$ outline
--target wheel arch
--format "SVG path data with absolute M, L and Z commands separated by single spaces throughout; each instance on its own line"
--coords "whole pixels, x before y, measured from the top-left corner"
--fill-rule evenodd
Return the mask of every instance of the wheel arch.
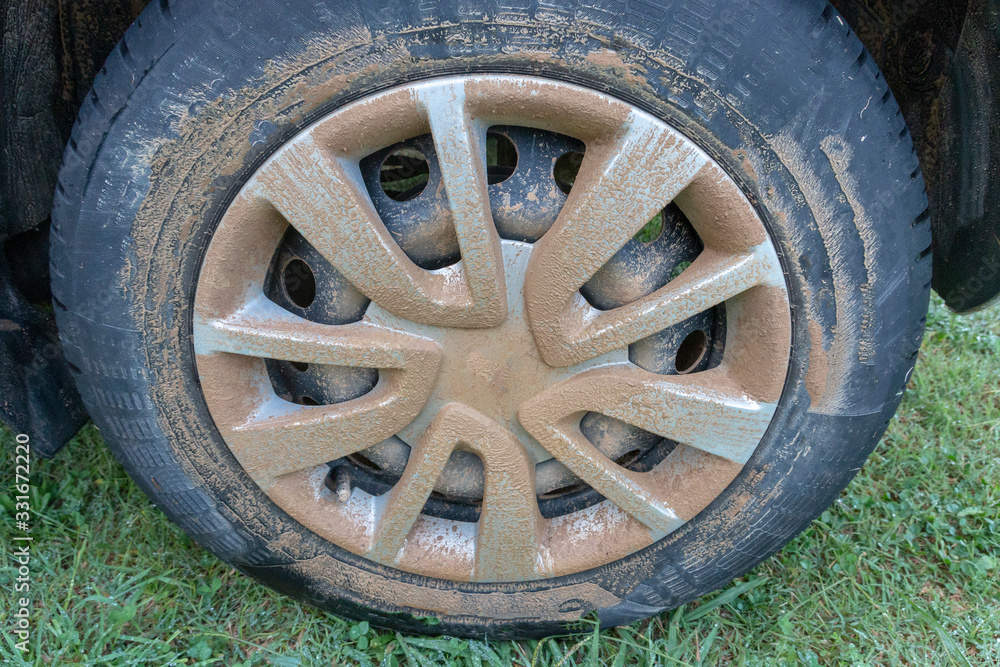
M 1000 126 L 994 121 L 1000 114 L 1000 0 L 831 0 L 859 36 L 880 67 L 898 101 L 912 133 L 927 185 L 933 236 L 933 287 L 953 310 L 966 313 L 992 304 L 1000 294 Z
M 0 419 L 15 432 L 29 434 L 35 454 L 52 457 L 86 422 L 87 416 L 59 342 L 52 309 L 49 268 L 49 218 L 56 190 L 57 176 L 77 113 L 104 61 L 146 4 L 143 0 L 106 0 L 42 1 L 0 0 L 0 68 L 3 84 L 0 88 L 0 179 L 0 265 L 0 398 Z

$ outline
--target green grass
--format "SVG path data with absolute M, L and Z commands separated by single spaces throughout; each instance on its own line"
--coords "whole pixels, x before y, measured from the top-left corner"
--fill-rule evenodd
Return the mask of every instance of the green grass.
M 34 631 L 26 664 L 351 665 L 700 665 L 1000 665 L 1000 309 L 959 319 L 935 302 L 930 315 L 927 342 L 905 402 L 876 453 L 835 505 L 780 553 L 720 593 L 631 627 L 536 642 L 498 643 L 399 636 L 325 614 L 262 588 L 200 549 L 167 521 L 129 480 L 92 427 L 85 428 L 56 460 L 32 464 Z M 0 491 L 2 562 L 0 609 L 12 609 L 12 490 L 8 481 Z M 13 665 L 25 661 L 12 647 L 6 610 L 1 654 Z M 13 452 L 12 434 L 3 432 L 4 451 Z M 9 456 L 3 479 L 12 481 L 13 455 Z
M 656 240 L 660 235 L 663 229 L 663 211 L 659 211 L 649 222 L 634 235 L 635 240 L 641 243 L 650 243 Z

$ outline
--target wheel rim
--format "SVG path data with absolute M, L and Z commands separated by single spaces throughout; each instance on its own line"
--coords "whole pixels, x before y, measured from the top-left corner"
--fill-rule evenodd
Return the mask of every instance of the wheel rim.
M 574 573 L 616 560 L 646 547 L 694 517 L 729 485 L 764 437 L 783 387 L 790 353 L 790 311 L 783 273 L 766 228 L 735 182 L 699 148 L 665 123 L 616 99 L 570 84 L 513 76 L 473 76 L 431 80 L 384 92 L 336 110 L 291 139 L 251 176 L 223 216 L 205 254 L 197 284 L 193 335 L 199 379 L 211 416 L 234 456 L 263 491 L 291 517 L 343 549 L 407 572 L 461 581 L 523 581 Z M 487 133 L 498 126 L 579 142 L 586 150 L 569 194 L 560 197 L 552 170 L 536 169 L 533 193 L 511 203 L 488 175 Z M 423 192 L 443 205 L 408 216 L 417 231 L 393 227 L 386 203 L 362 171 L 388 147 L 428 135 L 426 151 L 437 154 Z M 688 267 L 662 285 L 633 270 L 641 250 L 632 237 L 671 202 L 686 218 L 702 247 Z M 287 299 L 291 261 L 279 260 L 293 228 L 331 269 L 314 273 L 312 291 L 339 289 L 319 314 L 278 304 L 268 285 L 282 275 Z M 273 364 L 326 369 L 344 390 L 318 404 L 277 395 Z M 398 475 L 381 493 L 349 483 L 348 456 L 382 455 L 390 445 L 407 452 Z M 630 469 L 587 428 L 596 420 L 615 433 L 653 434 L 667 454 Z M 478 474 L 481 497 L 473 522 L 427 512 L 444 476 L 461 481 Z M 565 480 L 583 482 L 595 499 L 555 516 L 541 516 L 538 493 Z M 708 344 L 688 324 L 716 308 L 725 308 L 725 342 L 718 362 L 707 368 Z M 663 331 L 684 331 L 670 375 L 646 369 L 664 350 Z M 461 466 L 456 451 L 478 463 L 477 474 Z M 354 313 L 339 320 L 327 315 L 346 309 Z

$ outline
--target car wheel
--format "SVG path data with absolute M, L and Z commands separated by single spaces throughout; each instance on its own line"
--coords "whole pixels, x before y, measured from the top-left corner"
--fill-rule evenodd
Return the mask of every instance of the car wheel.
M 695 13 L 686 3 L 624 3 L 613 13 L 585 1 L 503 3 L 255 2 L 234 6 L 160 1 L 149 6 L 109 59 L 80 115 L 61 171 L 52 236 L 53 290 L 63 343 L 91 416 L 128 472 L 173 521 L 218 556 L 260 581 L 326 609 L 407 631 L 502 637 L 536 636 L 572 628 L 593 611 L 603 625 L 624 624 L 695 599 L 747 571 L 806 527 L 848 483 L 876 444 L 898 404 L 920 346 L 929 293 L 930 236 L 922 176 L 899 107 L 863 47 L 827 2 L 720 3 Z

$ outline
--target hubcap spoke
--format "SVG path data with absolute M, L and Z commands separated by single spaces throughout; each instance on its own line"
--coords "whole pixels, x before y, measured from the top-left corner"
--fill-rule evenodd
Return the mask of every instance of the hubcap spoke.
M 363 323 L 335 326 L 313 323 L 280 308 L 261 295 L 233 315 L 220 319 L 199 319 L 195 325 L 196 352 L 202 365 L 220 365 L 219 353 L 317 364 L 384 369 L 374 390 L 361 398 L 333 405 L 307 407 L 290 404 L 275 396 L 265 375 L 260 372 L 247 395 L 234 394 L 235 387 L 215 386 L 226 382 L 225 378 L 207 377 L 207 393 L 226 406 L 227 419 L 219 426 L 228 427 L 228 443 L 241 464 L 261 486 L 268 487 L 278 476 L 319 465 L 366 448 L 394 434 L 418 414 L 433 387 L 441 354 L 436 344 L 424 338 Z M 280 441 L 282 450 L 279 455 L 274 448 Z
M 473 579 L 480 581 L 524 580 L 537 578 L 536 557 L 542 522 L 534 492 L 534 466 L 524 447 L 505 429 L 476 411 L 456 402 L 442 408 L 412 452 L 404 474 L 387 497 L 372 546 L 367 555 L 374 560 L 389 564 L 398 563 L 406 540 L 452 451 L 459 449 L 476 453 L 483 460 L 485 483 L 484 499 L 478 525 Z
M 693 180 L 706 163 L 706 157 L 690 143 L 644 114 L 632 113 L 621 137 L 588 148 L 570 195 L 554 226 L 538 243 L 529 267 L 525 284 L 526 306 L 540 352 L 550 365 L 565 366 L 577 363 L 581 353 L 572 350 L 580 345 L 580 334 L 566 330 L 566 309 L 579 310 L 578 291 L 614 254 Z
M 461 262 L 473 303 L 482 304 L 484 311 L 480 316 L 490 325 L 500 324 L 507 311 L 507 304 L 500 241 L 490 209 L 485 162 L 486 158 L 486 128 L 472 120 L 466 110 L 464 84 L 422 89 L 419 98 L 428 118 L 462 257 Z
M 588 411 L 607 415 L 656 434 L 739 463 L 745 463 L 769 424 L 775 408 L 773 404 L 758 402 L 749 397 L 724 374 L 717 369 L 687 376 L 662 376 L 628 365 L 587 371 L 551 387 L 524 404 L 519 411 L 519 417 L 529 433 Z
M 196 324 L 196 353 L 201 354 L 221 352 L 296 362 L 366 368 L 403 369 L 416 363 L 436 367 L 440 360 L 440 350 L 433 342 L 409 333 L 389 330 L 363 322 L 344 325 L 325 325 L 312 322 L 293 314 L 260 295 L 234 315 L 219 319 L 197 319 Z
M 757 402 L 748 397 L 721 372 L 711 371 L 690 376 L 659 376 L 631 366 L 594 369 L 552 386 L 521 406 L 518 415 L 526 430 L 571 471 L 651 529 L 666 532 L 676 527 L 677 515 L 670 508 L 668 498 L 661 497 L 651 474 L 631 472 L 610 460 L 582 435 L 578 420 L 587 412 L 598 412 L 686 445 L 740 464 L 745 463 L 756 447 L 772 418 L 775 406 Z
M 621 307 L 606 311 L 599 311 L 580 299 L 564 312 L 562 323 L 562 347 L 553 351 L 557 361 L 563 365 L 576 364 L 628 345 L 707 310 L 771 279 L 775 274 L 776 261 L 766 249 L 762 248 L 746 254 L 722 254 L 710 250 L 702 253 L 678 278 L 646 297 Z
M 262 167 L 249 189 L 249 193 L 269 202 L 339 271 L 363 293 L 388 311 L 412 321 L 452 326 L 483 327 L 496 326 L 505 314 L 505 301 L 498 263 L 489 264 L 490 250 L 485 221 L 476 211 L 459 211 L 459 239 L 465 241 L 462 251 L 471 253 L 462 263 L 462 276 L 456 276 L 456 266 L 435 272 L 425 271 L 412 262 L 394 241 L 375 211 L 361 178 L 356 161 L 334 157 L 307 134 L 290 143 Z M 463 203 L 472 196 L 466 191 L 474 188 L 469 184 L 461 193 Z
M 274 396 L 262 403 L 259 412 L 242 423 L 231 427 L 227 441 L 237 458 L 253 479 L 265 489 L 282 475 L 314 467 L 363 450 L 389 437 L 412 420 L 419 412 L 431 387 L 431 382 L 415 380 L 415 372 L 390 371 L 383 374 L 377 387 L 365 396 L 339 404 L 307 407 L 291 405 Z

